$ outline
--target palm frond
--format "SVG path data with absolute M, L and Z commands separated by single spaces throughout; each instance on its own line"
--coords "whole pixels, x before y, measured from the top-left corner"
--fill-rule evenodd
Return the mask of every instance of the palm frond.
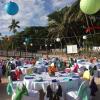
M 17 29 L 15 28 L 20 28 L 19 24 L 18 26 L 19 22 L 19 21 L 14 20 L 16 19 L 12 19 L 11 25 L 7 27 L 11 30 L 9 31 L 13 31 L 11 32 L 15 33 L 17 32 Z
M 15 26 L 18 28 L 20 28 L 20 26 L 18 25 Z
M 21 22 L 17 21 L 16 20 L 16 24 L 19 24 Z

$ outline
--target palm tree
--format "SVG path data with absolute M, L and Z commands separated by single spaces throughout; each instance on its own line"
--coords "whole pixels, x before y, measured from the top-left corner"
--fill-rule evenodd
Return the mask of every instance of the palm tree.
M 61 37 L 64 35 L 65 27 L 65 17 L 64 19 L 65 15 L 65 9 L 67 10 L 67 6 L 64 10 L 63 12 L 63 10 L 61 11 L 56 11 L 48 16 L 49 18 L 49 26 L 48 30 L 49 32 L 48 36 L 52 36 L 53 38 L 58 36 Z
M 56 36 L 54 37 L 58 36 L 58 34 L 61 36 L 66 36 L 64 37 L 71 36 L 70 33 L 73 33 L 72 36 L 74 35 L 74 37 L 75 37 L 78 44 L 79 44 L 79 40 L 80 40 L 78 36 L 77 38 L 77 34 L 79 36 L 87 34 L 85 30 L 87 27 L 92 26 L 93 26 L 93 20 L 90 18 L 96 19 L 95 16 L 99 14 L 89 15 L 87 15 L 83 13 L 80 9 L 79 3 L 80 5 L 80 0 L 78 0 L 70 7 L 66 7 L 61 10 L 62 11 L 55 12 L 47 17 L 49 17 L 49 23 L 51 20 L 51 23 L 49 25 L 49 36 L 53 37 Z M 91 33 L 92 32 L 88 33 L 89 34 L 91 34 L 91 39 L 92 37 L 93 32 L 94 34 L 96 33 L 95 30 Z M 100 13 L 99 11 L 98 13 Z
M 19 22 L 20 21 L 16 21 L 15 19 L 12 19 L 11 25 L 7 27 L 11 30 L 9 31 L 12 31 L 14 34 L 14 36 L 17 31 L 17 28 L 20 28 L 19 24 L 18 26 Z M 14 41 L 12 41 L 12 51 L 14 48 Z
M 9 31 L 11 31 L 15 34 L 17 32 L 17 28 L 20 28 L 19 24 L 18 26 L 19 22 L 19 21 L 14 20 L 16 19 L 12 19 L 11 25 L 7 27 L 11 30 Z
M 61 10 L 62 11 L 57 11 L 47 17 L 49 17 L 49 36 L 53 37 L 57 37 L 57 36 L 61 37 L 68 36 L 68 31 L 70 30 L 72 33 L 73 27 L 69 25 L 73 25 L 71 23 L 76 21 L 80 18 L 82 18 L 82 13 L 79 9 L 79 1 L 81 0 L 78 0 L 78 1 L 74 3 L 71 7 L 66 7 Z M 75 32 L 74 31 L 74 35 L 76 38 L 77 43 L 79 44 L 79 42 L 76 36 Z M 66 39 L 64 37 L 64 39 L 66 43 Z

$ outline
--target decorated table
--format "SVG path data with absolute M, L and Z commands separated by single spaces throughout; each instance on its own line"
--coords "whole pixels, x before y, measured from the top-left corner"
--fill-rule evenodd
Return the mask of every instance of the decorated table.
M 69 75 L 69 76 L 66 74 L 60 74 L 58 71 L 55 76 L 50 77 L 48 74 L 49 73 L 43 73 L 39 75 L 40 74 L 35 74 L 28 76 L 30 75 L 26 75 L 24 78 L 23 83 L 26 85 L 27 89 L 33 89 L 38 90 L 43 89 L 43 90 L 45 93 L 48 85 L 54 86 L 52 85 L 54 84 L 60 84 L 62 88 L 63 91 L 67 91 L 71 89 L 78 89 L 78 88 L 80 84 L 80 80 L 79 76 L 75 74 L 73 75 Z
M 20 68 L 23 74 L 26 75 L 24 74 L 29 74 L 33 73 L 33 68 L 32 64 L 25 64 L 27 65 L 19 66 L 17 67 Z

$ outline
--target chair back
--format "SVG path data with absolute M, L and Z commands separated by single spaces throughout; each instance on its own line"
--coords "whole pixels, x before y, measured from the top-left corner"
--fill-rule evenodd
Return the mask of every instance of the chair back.
M 8 95 L 12 95 L 14 91 L 13 86 L 12 80 L 10 76 L 8 76 L 8 83 L 6 89 Z
M 16 94 L 14 98 L 16 100 L 22 100 L 22 98 L 24 95 L 28 95 L 28 90 L 27 90 L 25 85 L 23 83 L 23 86 L 21 90 L 17 85 L 16 92 Z
M 90 96 L 90 92 L 89 85 L 88 81 L 83 81 L 81 85 L 80 86 L 79 91 L 78 89 L 78 94 L 79 100 L 89 100 Z
M 7 90 L 7 94 L 11 96 L 12 95 L 14 90 L 13 89 L 12 82 L 9 82 L 7 85 L 6 92 Z
M 47 88 L 47 92 L 46 97 L 48 97 L 44 99 L 46 100 L 50 99 L 48 100 L 60 100 L 62 97 L 62 88 L 60 84 L 55 84 L 54 88 L 55 86 L 55 91 L 49 84 Z
M 76 62 L 74 65 L 73 72 L 77 73 L 78 71 L 79 66 L 78 65 Z

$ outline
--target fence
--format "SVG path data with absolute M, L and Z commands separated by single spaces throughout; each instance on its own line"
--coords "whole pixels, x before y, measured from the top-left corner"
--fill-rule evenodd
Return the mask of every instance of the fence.
M 37 53 L 24 52 L 20 51 L 8 51 L 0 50 L 0 56 L 9 57 L 18 57 L 16 56 L 21 57 L 30 57 L 28 58 L 35 57 L 41 57 L 43 55 L 40 53 L 37 54 Z

